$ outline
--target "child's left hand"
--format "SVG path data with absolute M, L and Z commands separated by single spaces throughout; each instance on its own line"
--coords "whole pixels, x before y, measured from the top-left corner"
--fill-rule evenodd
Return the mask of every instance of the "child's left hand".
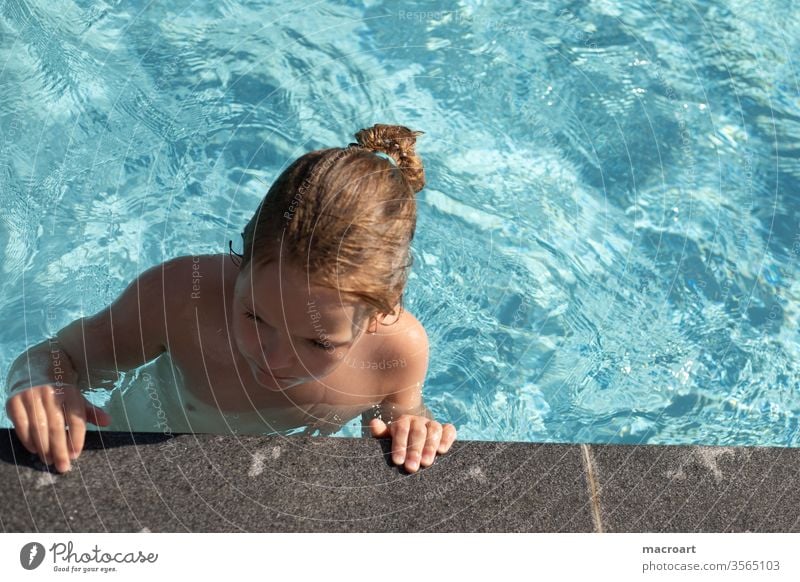
M 456 428 L 451 424 L 443 425 L 436 421 L 425 417 L 405 414 L 388 424 L 377 418 L 373 418 L 369 424 L 372 436 L 378 438 L 390 436 L 392 440 L 392 461 L 397 465 L 405 465 L 406 472 L 413 473 L 421 466 L 426 467 L 432 465 L 437 453 L 442 454 L 447 452 L 456 438 Z

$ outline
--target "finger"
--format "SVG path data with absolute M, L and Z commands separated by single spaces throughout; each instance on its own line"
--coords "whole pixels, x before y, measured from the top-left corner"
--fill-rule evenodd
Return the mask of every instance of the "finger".
M 427 424 L 427 435 L 422 453 L 420 464 L 425 467 L 429 466 L 434 462 L 437 450 L 442 436 L 443 430 L 442 425 L 438 422 L 432 421 Z
M 392 439 L 392 460 L 397 465 L 402 465 L 406 458 L 406 449 L 409 433 L 409 419 L 401 418 L 391 423 L 390 428 Z
M 424 446 L 427 434 L 427 424 L 429 421 L 424 418 L 418 417 L 411 421 L 411 428 L 409 433 L 408 444 L 406 452 L 405 467 L 407 471 L 414 472 L 419 468 L 422 451 Z
M 47 406 L 50 450 L 50 457 L 52 464 L 54 464 L 58 472 L 65 472 L 70 469 L 70 465 L 68 451 L 64 412 L 60 399 L 54 399 L 49 401 Z
M 446 424 L 443 428 L 442 437 L 438 449 L 438 453 L 441 454 L 448 452 L 451 446 L 456 439 L 457 433 L 455 427 L 451 424 Z
M 81 401 L 71 403 L 71 408 L 67 411 L 66 418 L 67 425 L 69 426 L 69 432 L 67 433 L 68 449 L 69 458 L 74 460 L 79 456 L 83 448 L 85 441 L 86 428 L 85 419 L 85 407 L 81 398 Z
M 370 429 L 373 437 L 378 438 L 387 436 L 389 432 L 388 427 L 383 420 L 376 418 L 372 418 L 369 424 Z
M 27 402 L 28 417 L 30 423 L 31 439 L 42 462 L 49 465 L 49 445 L 48 422 L 47 415 L 43 403 L 39 397 L 34 397 Z
M 31 441 L 30 432 L 30 425 L 26 409 L 21 397 L 13 397 L 7 404 L 6 410 L 9 418 L 13 424 L 17 435 L 24 448 L 30 452 L 35 454 L 37 452 L 35 447 Z
M 85 403 L 85 416 L 87 421 L 97 426 L 107 426 L 112 422 L 112 418 L 106 411 L 87 402 Z

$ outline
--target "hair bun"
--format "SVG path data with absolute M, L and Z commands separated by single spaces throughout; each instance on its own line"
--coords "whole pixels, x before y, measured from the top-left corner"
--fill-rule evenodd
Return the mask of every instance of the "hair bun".
M 416 194 L 425 186 L 425 177 L 422 161 L 415 150 L 416 137 L 425 133 L 421 131 L 414 131 L 404 126 L 394 125 L 376 124 L 369 128 L 358 131 L 355 136 L 360 146 L 369 150 L 383 152 L 392 158 Z

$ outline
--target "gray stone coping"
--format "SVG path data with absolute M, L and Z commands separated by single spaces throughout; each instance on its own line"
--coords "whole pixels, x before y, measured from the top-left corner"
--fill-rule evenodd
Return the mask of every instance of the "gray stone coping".
M 458 441 L 430 467 L 411 475 L 391 463 L 388 439 L 349 439 L 333 437 L 180 435 L 168 438 L 161 434 L 89 432 L 83 453 L 65 476 L 52 472 L 22 447 L 11 429 L 0 429 L 0 526 L 4 532 L 196 532 L 735 532 L 800 532 L 800 496 L 797 485 L 799 449 L 678 446 L 585 445 Z

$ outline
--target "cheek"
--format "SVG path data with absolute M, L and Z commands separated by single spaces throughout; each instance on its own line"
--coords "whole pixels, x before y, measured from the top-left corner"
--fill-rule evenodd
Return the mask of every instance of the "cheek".
M 344 361 L 344 357 L 339 358 L 340 350 L 330 353 L 324 350 L 320 350 L 315 353 L 306 355 L 302 358 L 306 366 L 310 369 L 314 370 L 317 375 L 324 376 L 336 369 L 340 363 Z
M 234 339 L 240 350 L 248 350 L 250 346 L 254 345 L 257 341 L 255 327 L 248 321 L 244 322 L 237 318 L 232 325 Z

